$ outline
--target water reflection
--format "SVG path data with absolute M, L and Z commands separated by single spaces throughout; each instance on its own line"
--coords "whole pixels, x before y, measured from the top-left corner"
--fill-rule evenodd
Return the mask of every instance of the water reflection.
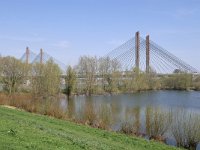
M 172 125 L 173 117 L 177 115 L 177 110 L 181 109 L 188 113 L 192 112 L 199 114 L 200 112 L 200 92 L 191 92 L 169 91 L 158 91 L 156 92 L 148 92 L 132 94 L 125 94 L 109 96 L 93 96 L 89 97 L 85 96 L 76 96 L 70 99 L 61 100 L 61 106 L 67 109 L 68 115 L 69 117 L 89 125 L 106 129 L 111 129 L 119 132 L 123 125 L 125 129 L 130 128 L 134 130 L 134 134 L 152 139 L 152 138 L 163 141 L 165 140 L 169 144 L 175 144 L 174 139 L 174 134 L 172 134 Z M 200 133 L 199 136 L 200 139 Z

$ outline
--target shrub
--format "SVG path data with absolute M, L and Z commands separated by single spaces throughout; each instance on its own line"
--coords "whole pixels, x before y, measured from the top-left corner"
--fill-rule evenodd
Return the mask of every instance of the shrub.
M 196 149 L 197 144 L 200 142 L 200 118 L 199 114 L 197 114 L 190 112 L 189 113 L 184 110 L 179 110 L 174 113 L 175 114 L 173 118 L 172 133 L 177 142 L 177 146 L 186 148 L 191 149 Z

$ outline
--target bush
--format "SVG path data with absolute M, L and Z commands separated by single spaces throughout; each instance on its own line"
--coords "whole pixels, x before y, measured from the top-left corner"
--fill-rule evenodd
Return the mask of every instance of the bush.
M 200 118 L 199 114 L 191 113 L 192 112 L 188 113 L 187 112 L 183 110 L 179 110 L 174 113 L 175 116 L 173 118 L 172 133 L 177 142 L 177 146 L 186 148 L 191 149 L 196 149 L 197 144 L 200 142 Z
M 135 135 L 137 131 L 133 123 L 127 122 L 128 121 L 124 122 L 121 124 L 121 128 L 120 126 L 119 132 L 130 135 Z
M 172 115 L 170 111 L 161 111 L 161 108 L 155 108 L 147 107 L 146 110 L 146 133 L 149 137 L 151 139 L 159 140 L 163 141 L 164 139 L 164 135 L 169 128 L 171 124 L 172 119 Z
M 108 129 L 106 130 L 110 129 L 110 127 L 112 123 L 112 113 L 111 108 L 107 105 L 100 105 L 98 115 L 99 113 L 98 120 L 98 127 L 104 129 Z

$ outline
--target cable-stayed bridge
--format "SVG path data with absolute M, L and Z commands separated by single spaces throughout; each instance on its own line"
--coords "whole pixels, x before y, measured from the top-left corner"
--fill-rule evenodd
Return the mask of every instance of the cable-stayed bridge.
M 179 58 L 163 48 L 154 42 L 150 40 L 149 35 L 147 35 L 145 39 L 141 37 L 140 38 L 139 32 L 136 32 L 135 37 L 132 38 L 126 42 L 115 49 L 111 51 L 106 55 L 103 57 L 107 58 L 107 57 L 118 62 L 121 66 L 122 71 L 128 70 L 132 70 L 133 68 L 137 68 L 142 71 L 148 73 L 153 72 L 161 74 L 168 74 L 180 72 L 191 73 L 198 73 L 198 70 L 185 62 Z M 31 51 L 30 51 L 28 47 L 27 46 L 26 51 L 22 57 L 21 58 L 22 61 L 28 63 L 44 63 L 51 59 L 56 63 L 57 63 L 63 72 L 64 73 L 66 69 L 66 65 L 48 54 L 41 49 L 39 54 L 38 55 Z
M 130 70 L 134 68 L 138 68 L 139 70 L 144 71 L 148 73 L 152 71 L 158 73 L 164 74 L 168 74 L 177 72 L 196 73 L 199 71 L 171 53 L 160 46 L 154 42 L 150 40 L 149 35 L 147 35 L 145 39 L 141 37 L 140 38 L 139 32 L 136 32 L 135 37 L 129 40 L 115 49 L 109 52 L 105 57 L 109 57 L 111 60 L 115 60 L 119 62 L 122 66 L 123 70 Z
M 49 60 L 52 59 L 54 62 L 55 63 L 59 66 L 63 73 L 65 73 L 66 67 L 66 65 L 58 60 L 51 56 L 47 53 L 45 52 L 41 49 L 40 48 L 40 52 L 39 54 L 35 54 L 34 52 L 32 52 L 27 46 L 26 51 L 21 58 L 21 61 L 32 64 L 35 63 L 45 63 Z

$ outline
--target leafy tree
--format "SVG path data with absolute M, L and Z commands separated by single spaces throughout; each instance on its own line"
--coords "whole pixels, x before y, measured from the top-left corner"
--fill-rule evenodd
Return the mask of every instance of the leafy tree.
M 195 77 L 195 78 L 193 82 L 193 85 L 195 89 L 196 90 L 200 90 L 200 76 L 199 76 Z
M 146 73 L 145 73 L 141 71 L 137 68 L 135 68 L 130 72 L 128 74 L 128 78 L 127 76 L 126 80 L 129 80 L 125 82 L 128 83 L 128 88 L 130 91 L 131 92 L 145 90 L 149 89 L 149 87 Z
M 167 77 L 163 77 L 162 80 L 164 89 L 165 88 L 171 89 L 182 90 L 186 90 L 192 86 L 192 76 L 191 74 L 183 73 L 179 73 L 171 75 L 170 75 Z
M 100 76 L 102 79 L 102 86 L 103 90 L 110 93 L 117 92 L 118 92 L 119 84 L 120 78 L 121 80 L 121 75 L 119 71 L 120 69 L 120 63 L 116 60 L 112 60 L 108 57 L 104 58 L 100 58 L 98 62 L 99 64 L 98 70 L 100 74 Z
M 4 85 L 4 89 L 10 94 L 15 93 L 19 88 L 20 84 L 22 84 L 24 80 L 27 75 L 27 71 L 25 63 L 23 63 L 19 60 L 13 57 L 2 57 L 0 61 L 1 61 L 0 66 L 1 76 L 1 80 Z
M 69 96 L 71 95 L 74 90 L 76 82 L 76 73 L 72 68 L 70 65 L 67 69 L 65 81 L 66 85 L 65 93 Z
M 42 96 L 46 97 L 51 96 L 56 96 L 60 91 L 60 83 L 61 71 L 58 65 L 53 62 L 53 60 L 49 60 L 44 64 L 37 63 L 33 65 L 33 69 L 32 84 L 32 91 L 34 95 L 38 96 Z
M 79 61 L 77 68 L 78 73 L 80 77 L 84 79 L 85 80 L 81 82 L 85 84 L 83 91 L 84 90 L 85 95 L 91 95 L 93 92 L 94 94 L 96 81 L 97 65 L 97 58 L 95 57 L 84 56 L 80 58 Z

